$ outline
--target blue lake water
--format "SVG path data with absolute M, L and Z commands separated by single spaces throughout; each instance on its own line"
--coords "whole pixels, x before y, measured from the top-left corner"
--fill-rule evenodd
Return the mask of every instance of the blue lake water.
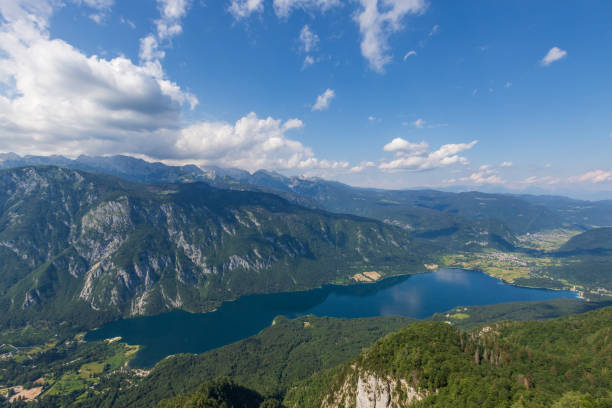
M 179 311 L 148 317 L 142 317 L 115 321 L 87 334 L 86 340 L 97 340 L 119 336 L 130 344 L 138 344 L 143 346 L 131 364 L 138 367 L 149 367 L 168 355 L 180 353 L 199 353 L 228 344 L 255 334 L 271 324 L 275 316 L 282 315 L 292 318 L 308 314 L 348 318 L 397 315 L 419 318 L 424 318 L 438 312 L 445 312 L 457 306 L 484 305 L 507 302 L 545 300 L 562 297 L 571 298 L 576 297 L 574 292 L 524 288 L 506 284 L 481 272 L 457 269 L 444 269 L 436 272 L 391 278 L 375 283 L 346 286 L 327 286 L 309 291 L 245 296 L 235 301 L 225 302 L 214 312 L 203 314 L 195 314 Z

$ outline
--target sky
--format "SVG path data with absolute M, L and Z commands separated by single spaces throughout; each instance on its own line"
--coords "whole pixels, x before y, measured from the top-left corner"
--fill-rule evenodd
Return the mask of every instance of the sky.
M 288 175 L 318 176 L 361 186 L 388 188 L 424 187 L 494 191 L 560 193 L 586 197 L 612 191 L 612 2 L 594 0 L 564 3 L 557 1 L 351 0 L 0 0 L 0 151 L 23 154 L 102 155 L 123 154 L 173 164 L 215 165 L 249 170 L 268 169 Z

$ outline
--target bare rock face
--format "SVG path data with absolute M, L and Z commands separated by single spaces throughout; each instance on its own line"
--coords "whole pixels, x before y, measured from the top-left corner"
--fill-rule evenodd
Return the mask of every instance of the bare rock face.
M 406 407 L 410 406 L 413 402 L 422 400 L 426 396 L 426 392 L 421 392 L 408 384 L 404 379 L 396 379 L 389 376 L 385 377 L 372 373 L 362 372 L 358 374 L 354 372 L 357 377 L 356 383 L 354 380 L 354 375 L 349 376 L 337 393 L 328 397 L 322 406 L 325 408 L 340 407 L 349 408 L 393 408 Z
M 388 408 L 391 404 L 391 385 L 389 382 L 379 381 L 374 375 L 370 375 L 365 379 L 360 376 L 358 379 L 356 399 L 356 408 Z

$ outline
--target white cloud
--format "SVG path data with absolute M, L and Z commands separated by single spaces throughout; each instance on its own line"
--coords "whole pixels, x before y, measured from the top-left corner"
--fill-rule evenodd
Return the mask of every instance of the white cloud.
M 383 170 L 398 170 L 423 171 L 447 166 L 455 164 L 461 164 L 466 165 L 470 162 L 466 158 L 458 154 L 462 152 L 471 149 L 477 142 L 476 140 L 469 143 L 453 144 L 442 145 L 438 150 L 432 152 L 428 152 L 429 145 L 425 142 L 417 143 L 412 143 L 400 138 L 396 138 L 391 142 L 384 146 L 384 150 L 390 152 L 395 152 L 395 158 L 389 161 L 383 161 L 378 167 Z
M 554 62 L 555 62 L 566 57 L 567 55 L 567 51 L 563 50 L 558 47 L 555 46 L 549 50 L 545 57 L 541 60 L 541 64 L 544 66 L 548 66 Z
M 105 59 L 95 55 L 88 56 L 58 38 L 51 40 L 46 29 L 53 8 L 44 8 L 41 1 L 33 9 L 26 2 L 17 8 L 0 6 L 3 22 L 0 27 L 0 91 L 0 143 L 4 149 L 33 153 L 62 153 L 72 155 L 86 150 L 95 153 L 117 153 L 145 141 L 143 147 L 154 149 L 155 141 L 146 144 L 151 132 L 166 132 L 179 127 L 179 116 L 183 106 L 195 106 L 197 99 L 166 78 L 158 64 L 135 65 L 125 57 Z
M 513 85 L 512 82 L 507 81 L 504 86 L 505 88 L 509 88 Z
M 317 34 L 313 33 L 310 29 L 308 25 L 304 25 L 301 30 L 299 38 L 301 45 L 302 49 L 307 53 L 309 53 L 316 48 L 319 41 L 319 38 Z
M 412 123 L 414 127 L 419 128 L 419 129 L 423 128 L 426 122 L 424 119 L 420 118 L 419 118 Z
M 406 154 L 419 155 L 423 154 L 428 151 L 429 145 L 424 140 L 419 143 L 412 143 L 400 137 L 394 139 L 383 147 L 384 151 L 391 152 L 401 152 L 402 154 Z
M 505 161 L 500 164 L 500 167 L 511 167 L 513 166 L 513 162 L 509 161 Z
M 563 181 L 559 178 L 550 176 L 544 176 L 540 177 L 536 176 L 531 176 L 518 183 L 521 184 L 530 184 L 528 185 L 537 184 L 541 184 L 539 185 L 545 184 L 550 186 L 558 184 L 562 182 Z
M 376 121 L 376 117 L 372 116 L 369 116 L 368 119 L 368 121 L 372 122 Z
M 236 20 L 247 18 L 252 14 L 256 12 L 259 13 L 263 12 L 264 7 L 263 0 L 231 0 L 231 3 L 227 10 L 233 15 Z
M 317 9 L 322 11 L 326 11 L 331 8 L 341 5 L 341 0 L 274 0 L 273 5 L 276 15 L 281 18 L 287 18 L 294 10 L 299 9 L 305 10 L 312 9 Z
M 95 55 L 87 56 L 61 39 L 51 39 L 46 27 L 54 8 L 40 0 L 24 0 L 23 4 L 0 4 L 0 150 L 28 154 L 62 154 L 73 157 L 80 154 L 125 154 L 173 162 L 192 162 L 244 168 L 250 170 L 263 168 L 321 172 L 325 171 L 350 173 L 351 169 L 349 162 L 318 159 L 308 146 L 288 137 L 288 133 L 304 126 L 300 119 L 279 120 L 270 117 L 260 118 L 252 112 L 233 123 L 214 121 L 199 121 L 185 127 L 181 119 L 181 110 L 195 106 L 197 99 L 166 78 L 160 63 L 161 55 L 155 55 L 159 50 L 153 41 L 147 39 L 142 49 L 147 53 L 142 64 L 137 65 L 125 57 L 105 59 Z M 167 4 L 162 10 L 163 14 L 171 17 L 182 16 L 185 3 Z M 328 104 L 334 92 L 327 90 Z M 146 37 L 159 40 L 154 34 Z
M 599 183 L 603 182 L 612 181 L 612 171 L 606 171 L 600 169 L 596 170 L 590 171 L 581 176 L 571 178 L 570 181 L 575 182 L 584 182 Z
M 89 15 L 89 18 L 93 21 L 98 24 L 102 24 L 105 18 L 105 14 L 103 13 L 94 13 Z
M 162 59 L 165 57 L 165 52 L 159 49 L 159 45 L 157 40 L 155 36 L 151 34 L 145 37 L 140 39 L 139 58 L 144 61 L 152 61 Z
M 122 17 L 120 17 L 120 22 L 123 24 L 127 24 L 130 28 L 135 29 L 136 27 L 136 25 L 130 20 L 126 18 Z
M 171 20 L 178 20 L 184 17 L 190 4 L 190 0 L 157 0 L 158 7 L 160 11 L 162 19 Z
M 498 170 L 494 167 L 490 165 L 485 164 L 480 166 L 477 171 L 472 172 L 469 177 L 464 177 L 460 178 L 461 181 L 471 183 L 478 185 L 487 184 L 504 184 L 505 182 L 498 174 Z M 512 164 L 509 162 L 505 162 L 500 165 L 500 167 L 508 167 Z
M 417 55 L 416 51 L 412 50 L 410 51 L 409 51 L 404 55 L 403 60 L 404 61 L 405 61 L 411 56 L 415 56 Z
M 84 3 L 90 7 L 96 9 L 100 10 L 109 9 L 114 4 L 114 0 L 83 0 L 83 4 Z M 79 1 L 77 0 L 77 2 L 81 2 Z
M 307 55 L 304 59 L 303 66 L 302 64 L 302 69 L 306 69 L 307 68 L 315 63 L 315 61 L 313 57 L 309 55 Z
M 384 66 L 388 64 L 392 58 L 388 53 L 389 48 L 388 43 L 388 37 L 393 33 L 399 31 L 402 27 L 402 19 L 408 14 L 421 14 L 426 10 L 427 6 L 425 0 L 379 0 L 359 0 L 362 7 L 361 11 L 355 18 L 359 26 L 362 37 L 361 46 L 362 55 L 367 59 L 371 68 L 375 71 L 381 73 L 384 71 Z
M 250 113 L 232 124 L 224 122 L 202 122 L 191 125 L 181 131 L 175 145 L 175 155 L 179 158 L 190 159 L 197 158 L 203 164 L 215 164 L 231 167 L 236 167 L 252 170 L 263 168 L 272 168 L 276 169 L 326 167 L 340 166 L 335 162 L 322 161 L 316 158 L 311 150 L 297 141 L 291 139 L 286 136 L 286 132 L 303 127 L 303 123 L 298 119 L 292 119 L 285 122 L 270 117 L 263 119 L 258 118 L 255 113 Z
M 350 173 L 358 173 L 362 172 L 368 168 L 372 168 L 377 167 L 375 163 L 371 161 L 366 161 L 368 162 L 363 162 L 356 166 L 351 167 L 349 170 Z
M 434 25 L 428 35 L 429 37 L 436 35 L 439 30 L 440 26 L 436 24 L 437 25 Z
M 156 34 L 150 34 L 141 39 L 139 55 L 141 59 L 145 61 L 156 62 L 165 57 L 165 52 L 161 51 L 162 44 L 167 47 L 171 38 L 182 33 L 181 19 L 185 16 L 190 5 L 190 0 L 156 0 L 160 14 L 160 18 L 155 20 L 156 30 Z
M 320 111 L 324 110 L 328 108 L 331 102 L 331 100 L 335 98 L 335 92 L 329 88 L 324 91 L 324 93 L 318 96 L 316 101 L 312 108 L 313 111 Z
M 461 181 L 468 182 L 472 182 L 477 185 L 488 184 L 503 184 L 504 182 L 499 176 L 486 172 L 474 172 L 469 177 L 465 177 L 461 178 Z
M 105 19 L 106 19 L 107 15 L 114 3 L 114 0 L 71 0 L 75 3 L 79 5 L 85 5 L 90 8 L 91 8 L 97 11 L 89 15 L 90 19 L 98 24 L 102 24 Z

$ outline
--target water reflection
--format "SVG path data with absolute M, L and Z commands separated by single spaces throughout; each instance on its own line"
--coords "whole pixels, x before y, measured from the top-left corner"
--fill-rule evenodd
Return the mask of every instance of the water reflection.
M 121 336 L 129 343 L 143 346 L 132 364 L 147 368 L 168 355 L 186 352 L 199 353 L 228 344 L 257 333 L 269 325 L 276 316 L 283 315 L 292 318 L 307 314 L 349 318 L 388 315 L 399 315 L 422 318 L 451 309 L 459 305 L 476 305 L 515 301 L 543 300 L 560 297 L 574 297 L 574 293 L 568 292 L 521 288 L 505 284 L 480 272 L 452 269 L 447 269 L 431 273 L 392 278 L 373 284 L 359 284 L 345 287 L 331 286 L 300 292 L 245 296 L 235 301 L 223 303 L 217 311 L 205 314 L 193 314 L 177 311 L 160 315 L 116 321 L 88 334 L 86 338 L 92 340 Z
M 470 282 L 469 275 L 465 274 L 463 270 L 457 269 L 442 269 L 433 274 L 436 281 L 446 283 L 450 283 L 462 285 L 468 286 Z

